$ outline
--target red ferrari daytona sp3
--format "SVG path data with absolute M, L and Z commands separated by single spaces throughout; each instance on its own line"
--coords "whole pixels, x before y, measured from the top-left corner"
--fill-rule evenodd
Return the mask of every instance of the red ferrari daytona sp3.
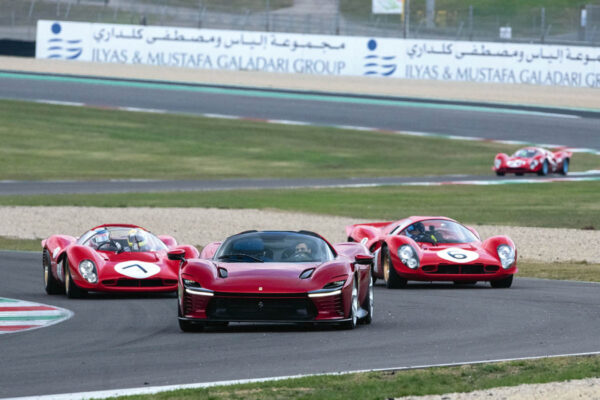
M 358 322 L 371 323 L 373 311 L 373 294 L 371 270 L 373 259 L 367 248 L 359 243 L 345 243 L 332 245 L 318 234 L 306 231 L 248 231 L 229 237 L 223 242 L 211 243 L 204 248 L 199 259 L 189 259 L 182 250 L 169 251 L 169 258 L 181 261 L 178 296 L 179 326 L 184 331 L 198 331 L 209 325 L 225 325 L 229 322 L 326 323 L 337 323 L 351 330 Z
M 124 224 L 105 224 L 91 229 L 78 238 L 64 235 L 54 235 L 42 241 L 44 281 L 45 289 L 48 294 L 64 293 L 71 298 L 81 297 L 89 291 L 108 292 L 173 292 L 177 290 L 177 282 L 179 263 L 168 259 L 167 255 L 168 251 L 177 249 L 190 258 L 198 257 L 199 253 L 195 246 L 179 245 L 172 236 L 156 236 L 139 226 Z
M 362 243 L 374 253 L 373 277 L 383 279 L 388 288 L 400 288 L 406 286 L 407 281 L 452 281 L 457 284 L 473 284 L 479 281 L 489 281 L 494 288 L 507 288 L 511 286 L 514 275 L 517 271 L 516 261 L 517 257 L 516 246 L 508 236 L 494 236 L 482 242 L 477 232 L 472 228 L 464 226 L 449 218 L 443 217 L 418 217 L 414 216 L 393 222 L 385 222 L 351 225 L 346 228 L 348 240 Z
M 520 176 L 526 173 L 536 173 L 542 176 L 548 175 L 550 173 L 559 173 L 565 175 L 568 173 L 572 152 L 564 150 L 554 152 L 538 147 L 526 147 L 515 152 L 512 156 L 502 153 L 496 155 L 492 169 L 498 176 L 502 176 L 508 173 L 513 173 Z

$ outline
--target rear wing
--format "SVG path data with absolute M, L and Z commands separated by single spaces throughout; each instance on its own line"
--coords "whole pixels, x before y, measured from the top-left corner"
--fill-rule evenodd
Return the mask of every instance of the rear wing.
M 389 221 L 387 222 L 381 222 L 367 223 L 357 224 L 346 226 L 346 234 L 348 238 L 353 238 L 354 240 L 359 241 L 361 240 L 358 240 L 353 236 L 354 232 L 363 230 L 360 228 L 367 228 L 367 229 L 371 228 L 380 229 L 392 223 L 393 223 L 393 221 Z

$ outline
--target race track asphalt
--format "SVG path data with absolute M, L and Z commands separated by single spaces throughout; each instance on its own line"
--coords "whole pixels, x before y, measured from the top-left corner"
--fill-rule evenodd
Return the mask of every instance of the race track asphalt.
M 26 100 L 47 100 L 82 103 L 102 107 L 127 107 L 164 110 L 168 112 L 196 114 L 221 114 L 260 119 L 272 119 L 298 121 L 322 125 L 343 125 L 477 137 L 492 139 L 528 141 L 534 143 L 563 145 L 571 147 L 600 149 L 600 135 L 598 128 L 600 113 L 526 107 L 489 105 L 484 103 L 456 103 L 440 101 L 425 102 L 417 99 L 374 98 L 366 96 L 346 95 L 331 95 L 315 93 L 193 85 L 66 77 L 46 75 L 4 73 L 0 72 L 0 98 Z
M 251 325 L 237 324 L 225 329 L 193 334 L 180 333 L 176 319 L 176 298 L 170 295 L 136 296 L 94 294 L 84 299 L 75 300 L 45 294 L 42 282 L 41 253 L 19 252 L 0 252 L 0 292 L 3 297 L 20 299 L 64 307 L 74 312 L 74 316 L 65 322 L 44 329 L 4 335 L 0 338 L 0 397 L 8 397 L 164 385 L 362 369 L 412 366 L 598 351 L 600 346 L 596 333 L 600 330 L 600 309 L 598 305 L 599 284 L 518 278 L 511 289 L 492 289 L 482 282 L 471 288 L 461 288 L 448 284 L 413 284 L 403 290 L 390 290 L 378 285 L 375 291 L 376 312 L 373 324 L 349 332 L 327 328 L 308 329 L 292 326 Z

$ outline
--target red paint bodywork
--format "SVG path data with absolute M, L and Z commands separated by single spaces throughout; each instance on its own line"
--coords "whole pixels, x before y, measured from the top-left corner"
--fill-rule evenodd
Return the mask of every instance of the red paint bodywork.
M 263 263 L 229 262 L 218 261 L 213 257 L 223 242 L 211 243 L 204 247 L 199 259 L 185 259 L 180 272 L 179 283 L 179 319 L 201 323 L 213 321 L 292 322 L 340 322 L 349 320 L 351 305 L 352 290 L 355 280 L 358 284 L 358 303 L 363 304 L 369 292 L 371 265 L 360 265 L 355 263 L 357 255 L 366 256 L 372 262 L 371 254 L 366 247 L 358 243 L 343 243 L 332 245 L 320 236 L 333 251 L 335 259 L 325 262 L 267 262 Z M 207 311 L 215 301 L 223 301 L 223 299 L 238 299 L 246 303 L 256 304 L 261 301 L 292 302 L 307 302 L 316 313 L 312 318 L 299 320 L 292 317 L 279 319 L 250 317 L 221 319 L 208 316 Z M 321 290 L 328 283 L 346 279 L 339 295 L 309 298 L 309 292 Z M 212 294 L 208 296 L 190 294 L 183 284 L 183 279 L 195 281 Z M 301 272 L 314 268 L 312 276 L 307 279 L 300 279 Z M 227 271 L 227 277 L 221 277 L 218 271 L 222 268 Z
M 545 175 L 549 173 L 559 173 L 567 175 L 570 164 L 570 160 L 572 156 L 572 152 L 565 150 L 561 150 L 554 152 L 538 147 L 528 147 L 518 150 L 520 151 L 524 150 L 535 151 L 535 155 L 531 157 L 522 157 L 510 156 L 504 153 L 500 153 L 496 155 L 492 169 L 498 175 L 503 175 L 507 173 L 514 173 L 520 175 L 527 173 L 535 173 L 539 175 Z M 544 163 L 547 163 L 547 169 L 544 173 Z
M 438 220 L 456 221 L 446 217 L 414 216 L 397 221 L 369 223 L 346 226 L 346 233 L 349 241 L 362 242 L 374 255 L 374 277 L 384 279 L 382 266 L 383 248 L 389 250 L 392 266 L 399 276 L 410 281 L 443 281 L 466 282 L 499 280 L 513 275 L 517 272 L 516 257 L 516 246 L 508 236 L 495 236 L 481 242 L 480 237 L 474 228 L 463 226 L 473 233 L 479 240 L 474 242 L 463 244 L 446 243 L 435 245 L 428 243 L 418 243 L 406 236 L 398 234 L 403 229 L 414 223 L 433 219 Z M 478 253 L 479 258 L 469 263 L 453 263 L 438 256 L 437 252 L 451 247 L 463 249 Z M 410 245 L 417 253 L 420 266 L 416 269 L 412 269 L 402 263 L 398 255 L 398 249 L 405 244 Z M 503 269 L 496 250 L 500 244 L 506 244 L 515 249 L 515 262 L 509 269 Z M 482 264 L 484 273 L 462 273 L 475 264 L 478 268 Z M 439 273 L 441 268 L 451 269 L 460 268 L 459 273 Z M 495 272 L 491 271 L 497 268 Z
M 113 251 L 96 250 L 86 245 L 77 244 L 77 238 L 66 235 L 53 235 L 41 242 L 43 250 L 48 250 L 50 257 L 50 273 L 60 282 L 65 283 L 65 266 L 68 265 L 71 276 L 77 287 L 86 291 L 101 292 L 173 292 L 177 290 L 177 285 L 179 262 L 168 260 L 167 252 L 174 249 L 183 249 L 190 258 L 198 256 L 199 252 L 195 247 L 187 245 L 178 245 L 175 239 L 170 236 L 157 236 L 167 246 L 168 250 L 145 252 L 123 252 L 119 254 Z M 134 279 L 116 272 L 113 266 L 124 261 L 136 261 L 152 263 L 160 267 L 160 272 L 148 279 Z M 94 262 L 97 269 L 98 283 L 91 283 L 84 279 L 80 273 L 78 267 L 79 263 L 86 259 Z M 145 229 L 136 225 L 124 224 L 105 224 L 89 229 L 94 230 L 107 227 L 120 227 Z

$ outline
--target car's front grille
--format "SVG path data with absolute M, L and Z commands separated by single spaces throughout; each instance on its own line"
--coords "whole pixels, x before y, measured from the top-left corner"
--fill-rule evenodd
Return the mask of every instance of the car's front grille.
M 494 265 L 474 264 L 439 264 L 437 265 L 426 265 L 422 266 L 422 271 L 429 274 L 438 274 L 461 275 L 480 275 L 496 273 L 500 267 Z
M 177 284 L 177 280 L 161 279 L 137 279 L 122 278 L 118 279 L 104 280 L 102 282 L 103 285 L 113 287 L 128 287 L 132 288 L 139 287 L 159 287 L 172 286 Z
M 314 319 L 317 313 L 316 309 L 312 302 L 306 297 L 302 296 L 268 295 L 268 296 L 249 294 L 245 295 L 235 294 L 230 295 L 224 294 L 216 294 L 210 301 L 207 308 L 207 317 L 214 319 L 250 321 L 254 320 L 259 321 L 304 321 Z

